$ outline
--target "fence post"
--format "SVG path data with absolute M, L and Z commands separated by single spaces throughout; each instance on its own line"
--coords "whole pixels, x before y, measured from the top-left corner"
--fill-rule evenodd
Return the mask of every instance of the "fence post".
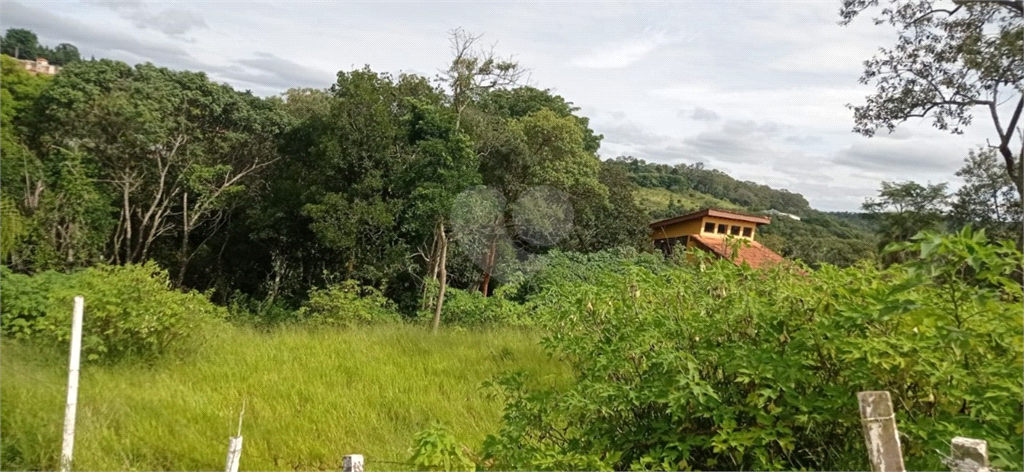
M 357 454 L 353 454 L 344 456 L 343 461 L 343 472 L 364 472 L 364 460 L 363 455 Z
M 232 436 L 227 441 L 227 465 L 224 466 L 224 472 L 239 472 L 239 462 L 242 461 L 242 420 L 246 415 L 246 402 L 242 401 L 242 410 L 239 414 L 239 434 L 236 436 Z
M 890 395 L 888 391 L 866 391 L 857 394 L 865 439 L 872 471 L 877 472 L 904 472 L 905 468 Z
M 80 296 L 75 296 L 74 303 L 71 335 L 67 398 L 66 403 L 61 456 L 61 472 L 70 472 L 73 455 L 77 400 L 83 315 L 84 309 L 84 298 Z
M 952 472 L 989 472 L 989 467 L 987 448 L 987 442 L 983 440 L 960 437 L 954 437 L 951 442 L 951 456 L 947 462 Z
M 237 472 L 238 470 L 242 448 L 242 436 L 232 436 L 229 440 L 229 446 L 227 456 L 227 461 L 225 471 L 228 472 Z

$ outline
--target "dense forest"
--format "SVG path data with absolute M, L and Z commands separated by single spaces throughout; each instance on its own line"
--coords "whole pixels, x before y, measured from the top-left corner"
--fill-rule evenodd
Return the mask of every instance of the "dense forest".
M 800 194 L 734 178 L 699 162 L 662 164 L 627 156 L 601 159 L 601 136 L 568 98 L 525 83 L 525 66 L 479 46 L 479 37 L 458 29 L 451 33 L 451 61 L 436 78 L 361 69 L 342 70 L 327 89 L 295 88 L 268 98 L 212 81 L 205 73 L 103 59 L 82 60 L 74 45 L 42 46 L 31 31 L 10 29 L 0 45 L 0 198 L 3 305 L 0 318 L 4 355 L 2 468 L 55 468 L 51 395 L 38 389 L 61 382 L 52 356 L 67 353 L 70 298 L 83 293 L 89 302 L 82 357 L 94 367 L 92 405 L 112 405 L 103 393 L 124 387 L 126 402 L 150 403 L 133 378 L 149 378 L 176 392 L 152 403 L 194 414 L 180 424 L 206 423 L 243 401 L 253 401 L 253 427 L 270 439 L 284 433 L 260 411 L 305 418 L 288 424 L 294 443 L 311 444 L 323 438 L 381 455 L 412 450 L 412 470 L 866 469 L 854 391 L 885 389 L 897 400 L 908 465 L 932 469 L 942 466 L 934 452 L 958 434 L 989 439 L 996 467 L 1021 467 L 1021 370 L 1022 171 L 1000 146 L 972 149 L 957 175 L 966 183 L 953 193 L 946 183 L 885 182 L 858 212 L 819 212 Z M 83 417 L 93 432 L 80 463 L 93 468 L 202 469 L 220 430 L 192 425 L 194 441 L 167 440 L 186 426 L 163 422 L 164 410 L 100 406 Z M 772 223 L 758 230 L 758 240 L 790 261 L 762 271 L 694 251 L 664 257 L 650 242 L 649 222 L 708 207 L 771 216 Z M 329 468 L 332 451 L 313 446 L 299 450 L 262 438 L 247 452 L 252 468 Z M 392 435 L 326 433 L 313 426 L 344 411 Z M 855 111 L 855 127 L 865 134 L 899 121 L 890 100 L 878 111 Z M 337 385 L 357 370 L 369 379 L 382 370 L 394 377 L 338 396 Z M 54 76 L 32 75 L 14 57 L 46 57 L 63 68 Z M 142 439 L 128 445 L 98 419 L 109 418 Z M 254 377 L 215 389 L 201 386 L 239 371 Z M 873 2 L 846 1 L 847 22 Z M 1019 19 L 990 14 L 985 21 L 1003 21 L 1020 34 Z M 454 432 L 434 420 L 456 422 Z M 486 373 L 487 398 L 478 389 Z
M 549 250 L 592 252 L 619 246 L 648 251 L 647 222 L 709 207 L 770 214 L 774 222 L 764 228 L 761 241 L 781 254 L 817 267 L 824 262 L 842 266 L 877 256 L 881 243 L 908 239 L 915 231 L 936 225 L 908 221 L 914 214 L 934 213 L 954 231 L 970 223 L 1006 238 L 1021 213 L 1007 178 L 996 169 L 974 169 L 995 159 L 974 153 L 964 171 L 984 181 L 951 197 L 941 194 L 887 223 L 866 213 L 847 217 L 815 211 L 800 194 L 735 179 L 700 163 L 667 165 L 627 157 L 599 160 L 600 139 L 571 102 L 548 91 L 518 84 L 521 65 L 475 50 L 475 38 L 459 31 L 453 38 L 453 62 L 440 82 L 412 75 L 395 76 L 366 69 L 339 72 L 337 82 L 328 89 L 293 89 L 278 97 L 260 98 L 211 81 L 202 73 L 102 60 L 72 62 L 56 77 L 32 76 L 5 57 L 3 68 L 3 201 L 12 229 L 22 229 L 4 245 L 8 266 L 17 271 L 72 270 L 100 263 L 121 264 L 153 260 L 171 272 L 176 286 L 209 290 L 220 304 L 241 300 L 263 310 L 279 304 L 282 310 L 296 309 L 312 289 L 347 279 L 378 288 L 410 314 L 421 306 L 425 285 L 438 279 L 443 266 L 450 286 L 491 293 L 490 276 Z M 572 213 L 549 244 L 538 244 L 514 226 L 516 202 L 538 187 L 554 188 Z M 475 221 L 472 238 L 454 234 L 451 220 L 457 195 L 481 185 L 494 191 L 505 207 L 489 228 Z M 32 32 L 10 30 L 4 44 L 35 44 Z M 529 222 L 534 228 L 557 221 L 537 210 Z M 882 238 L 902 223 L 913 229 Z

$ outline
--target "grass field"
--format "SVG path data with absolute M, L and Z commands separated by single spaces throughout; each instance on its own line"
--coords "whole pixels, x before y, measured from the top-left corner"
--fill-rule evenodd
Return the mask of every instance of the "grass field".
M 693 209 L 708 208 L 716 208 L 728 210 L 742 210 L 743 208 L 730 202 L 716 198 L 712 196 L 691 190 L 679 194 L 663 188 L 638 188 L 635 194 L 636 203 L 646 212 L 667 209 L 673 200 L 680 206 Z
M 241 470 L 336 470 L 344 453 L 364 453 L 368 470 L 410 470 L 407 461 L 414 434 L 436 420 L 446 423 L 459 442 L 476 449 L 487 433 L 497 430 L 502 406 L 479 387 L 498 373 L 521 369 L 538 375 L 542 382 L 563 382 L 568 371 L 541 351 L 536 334 L 512 329 L 448 332 L 433 336 L 420 327 L 396 326 L 342 331 L 279 331 L 268 334 L 234 327 L 219 335 L 216 343 L 190 360 L 151 367 L 121 365 L 110 367 L 84 366 L 81 373 L 74 469 L 83 470 L 222 470 L 229 436 L 236 433 L 239 409 L 246 402 Z M 0 359 L 0 468 L 52 470 L 58 469 L 68 360 L 4 339 Z

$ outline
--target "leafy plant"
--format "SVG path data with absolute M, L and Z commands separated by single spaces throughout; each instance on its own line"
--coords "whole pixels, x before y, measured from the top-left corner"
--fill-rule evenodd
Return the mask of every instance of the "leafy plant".
M 323 289 L 311 291 L 309 299 L 298 311 L 299 322 L 315 325 L 349 326 L 388 322 L 398 322 L 400 318 L 393 308 L 393 303 L 378 290 L 372 287 L 363 286 L 353 280 L 347 280 Z
M 467 456 L 465 447 L 459 445 L 455 439 L 443 424 L 435 422 L 428 428 L 417 433 L 414 437 L 415 443 L 410 461 L 415 466 L 415 470 L 432 471 L 466 471 L 475 472 L 476 464 Z
M 576 383 L 561 389 L 531 387 L 525 377 L 514 375 L 496 381 L 496 394 L 505 399 L 504 425 L 485 444 L 485 457 L 506 470 L 749 469 L 866 469 L 867 465 L 854 392 L 887 389 L 893 395 L 908 468 L 940 469 L 940 454 L 955 435 L 989 440 L 993 464 L 1004 469 L 1020 469 L 1023 386 L 1019 375 L 1024 363 L 1020 287 L 1008 277 L 1023 259 L 1010 243 L 994 247 L 970 232 L 949 236 L 925 234 L 900 250 L 915 257 L 908 263 L 881 270 L 867 262 L 844 270 L 826 265 L 810 274 L 796 266 L 754 270 L 691 252 L 691 263 L 655 268 L 621 265 L 549 285 L 533 301 L 539 322 L 549 331 L 542 344 L 553 355 L 571 362 Z
M 86 361 L 110 362 L 130 358 L 151 361 L 168 354 L 186 354 L 199 346 L 208 332 L 226 316 L 226 310 L 213 304 L 202 294 L 195 291 L 184 293 L 170 289 L 167 273 L 151 263 L 140 265 L 100 266 L 69 274 L 46 272 L 33 276 L 15 274 L 6 269 L 2 270 L 2 287 L 4 302 L 0 310 L 0 330 L 5 335 L 67 350 L 70 337 L 73 296 L 82 295 L 85 299 L 85 312 L 83 320 L 82 355 Z

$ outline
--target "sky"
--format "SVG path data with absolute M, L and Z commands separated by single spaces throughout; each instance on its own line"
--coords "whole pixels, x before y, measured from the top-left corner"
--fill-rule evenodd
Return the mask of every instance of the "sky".
M 482 37 L 481 42 L 529 69 L 529 85 L 553 91 L 575 104 L 604 138 L 599 154 L 604 159 L 625 155 L 667 164 L 700 162 L 738 178 L 804 194 L 813 208 L 828 211 L 857 211 L 864 199 L 876 195 L 882 181 L 950 182 L 953 189 L 961 183 L 954 174 L 969 151 L 994 136 L 991 124 L 982 113 L 962 136 L 934 130 L 926 119 L 908 121 L 891 134 L 882 131 L 871 139 L 852 132 L 853 116 L 846 104 L 861 104 L 873 88 L 859 83 L 863 61 L 894 42 L 895 30 L 864 17 L 846 27 L 838 25 L 840 1 L 817 0 L 697 1 L 611 3 L 553 2 L 263 2 L 20 1 L 6 0 L 0 6 L 0 28 L 29 28 L 49 47 L 65 42 L 76 45 L 84 57 L 111 58 L 134 64 L 148 62 L 174 69 L 202 70 L 213 80 L 267 97 L 294 87 L 329 87 L 338 72 L 369 66 L 376 71 L 434 76 L 452 60 L 448 33 L 456 27 Z

